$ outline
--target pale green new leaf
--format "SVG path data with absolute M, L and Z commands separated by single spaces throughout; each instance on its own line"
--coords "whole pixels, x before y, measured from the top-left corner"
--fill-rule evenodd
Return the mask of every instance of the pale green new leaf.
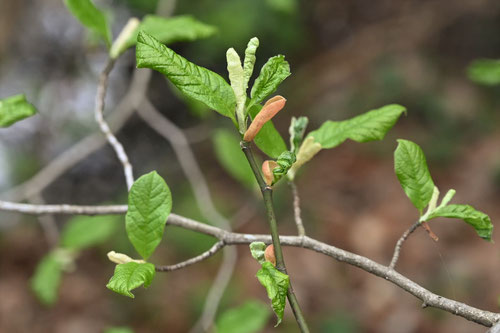
M 113 327 L 105 329 L 103 333 L 134 333 L 134 332 L 131 328 L 127 327 Z
M 17 122 L 33 115 L 37 112 L 34 106 L 27 101 L 24 94 L 16 95 L 6 98 L 0 100 L 0 127 L 8 127 Z
M 275 326 L 278 326 L 281 322 L 283 318 L 284 310 L 286 303 L 287 292 L 289 287 L 289 276 L 279 271 L 269 262 L 264 262 L 261 269 L 257 273 L 257 277 L 259 281 L 266 289 L 268 296 L 271 301 L 272 307 L 278 319 Z
M 217 129 L 213 136 L 213 141 L 216 157 L 219 162 L 229 174 L 249 188 L 254 188 L 256 182 L 252 171 L 240 147 L 239 142 L 240 141 L 238 137 L 230 131 L 225 129 Z
M 250 105 L 257 104 L 261 102 L 272 93 L 276 90 L 279 85 L 290 75 L 290 68 L 288 63 L 283 55 L 279 55 L 270 58 L 262 68 L 259 75 L 255 81 L 251 91 L 251 101 Z
M 262 242 L 253 242 L 249 245 L 252 257 L 257 260 L 260 264 L 263 264 L 266 260 L 265 261 L 265 256 L 266 244 Z
M 395 164 L 395 172 L 400 183 L 406 194 L 416 208 L 422 213 L 422 211 L 430 201 L 432 197 L 434 189 L 434 184 L 427 166 L 426 158 L 421 148 L 416 144 L 410 141 L 398 139 L 398 146 L 394 154 Z
M 292 117 L 291 122 L 289 129 L 290 139 L 290 149 L 293 153 L 297 154 L 303 140 L 306 128 L 308 124 L 308 118 L 304 116 L 298 118 Z
M 221 314 L 221 315 L 216 322 L 216 333 L 254 333 L 261 332 L 264 328 L 271 314 L 266 305 L 259 301 L 251 300 L 236 308 L 228 310 Z
M 122 295 L 133 298 L 135 297 L 130 291 L 143 285 L 146 289 L 150 285 L 155 275 L 155 266 L 150 263 L 146 263 L 128 262 L 130 263 L 120 264 L 115 267 L 114 275 L 110 280 L 106 287 L 111 290 Z
M 117 229 L 117 218 L 114 216 L 96 216 L 92 217 L 82 216 L 77 216 L 68 221 L 62 230 L 61 239 L 61 246 L 67 249 L 80 250 L 104 243 Z
M 477 210 L 473 207 L 469 205 L 451 204 L 443 207 L 439 207 L 430 214 L 427 220 L 438 217 L 442 217 L 462 219 L 463 220 L 474 228 L 479 236 L 484 239 L 490 241 L 492 236 L 493 226 L 490 217 L 484 213 Z
M 146 15 L 141 22 L 139 26 L 127 41 L 123 48 L 128 48 L 136 44 L 139 31 L 144 31 L 154 37 L 160 42 L 164 44 L 168 44 L 185 41 L 193 41 L 209 37 L 213 35 L 217 32 L 217 28 L 199 21 L 193 17 L 188 15 L 178 16 L 168 18 L 154 15 Z
M 472 62 L 469 66 L 467 70 L 468 77 L 473 81 L 480 84 L 487 85 L 495 85 L 500 84 L 500 59 L 479 59 Z
M 54 253 L 50 253 L 41 259 L 37 266 L 33 277 L 30 282 L 31 288 L 42 304 L 51 305 L 57 300 L 58 291 L 62 275 L 62 264 L 57 259 Z
M 245 85 L 245 89 L 248 88 L 248 83 L 253 73 L 255 61 L 256 61 L 256 52 L 259 45 L 259 40 L 257 37 L 253 37 L 249 42 L 245 51 L 244 66 Z
M 154 171 L 142 176 L 136 180 L 130 190 L 128 201 L 128 211 L 126 215 L 126 231 L 129 239 L 139 254 L 145 259 L 149 258 L 161 241 L 166 221 L 172 206 L 172 201 L 170 189 L 162 178 Z
M 145 32 L 142 31 L 138 34 L 136 55 L 138 68 L 150 68 L 158 71 L 165 75 L 178 89 L 186 95 L 205 104 L 214 110 L 225 116 L 235 120 L 234 112 L 235 110 L 235 97 L 231 86 L 219 75 L 205 68 L 195 65 L 173 51 Z
M 392 104 L 378 109 L 372 110 L 350 119 L 342 121 L 327 121 L 318 129 L 309 133 L 307 137 L 313 137 L 315 142 L 319 143 L 323 149 L 333 148 L 339 145 L 348 139 L 358 142 L 365 142 L 383 139 L 388 131 L 392 128 L 402 113 L 406 110 L 403 106 Z
M 276 159 L 284 151 L 288 149 L 285 142 L 279 133 L 273 125 L 272 121 L 267 121 L 263 126 L 254 139 L 254 143 L 266 154 L 271 157 Z M 249 113 L 252 119 L 259 113 L 262 108 L 262 105 L 255 105 L 249 109 Z
M 246 84 L 242 65 L 241 60 L 237 52 L 232 48 L 228 49 L 226 54 L 227 64 L 227 70 L 228 70 L 231 87 L 234 93 L 236 101 L 236 116 L 240 133 L 245 133 L 246 129 L 245 106 L 246 101 L 247 97 L 246 92 Z
M 79 20 L 81 24 L 88 28 L 88 29 L 102 37 L 108 46 L 112 45 L 111 44 L 111 32 L 108 21 L 104 13 L 100 10 L 93 4 L 91 0 L 64 0 L 65 5 L 72 14 L 74 16 Z

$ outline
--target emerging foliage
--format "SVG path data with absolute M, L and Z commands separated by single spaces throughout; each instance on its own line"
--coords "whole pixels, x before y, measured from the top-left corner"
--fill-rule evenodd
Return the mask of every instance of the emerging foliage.
M 256 52 L 259 45 L 259 41 L 257 37 L 253 37 L 249 42 L 245 51 L 244 65 L 245 89 L 248 88 L 248 83 L 253 73 L 255 61 L 256 61 Z
M 283 55 L 271 57 L 262 68 L 260 73 L 253 85 L 251 92 L 251 100 L 250 105 L 261 103 L 265 99 L 276 90 L 279 85 L 290 75 L 290 68 L 288 63 Z
M 270 312 L 265 304 L 259 301 L 253 300 L 252 301 L 248 301 L 236 308 L 230 309 L 223 313 L 216 322 L 216 333 L 254 333 L 261 332 L 264 328 L 269 318 Z
M 61 234 L 61 246 L 67 249 L 75 250 L 79 250 L 100 244 L 110 237 L 117 230 L 117 219 L 113 216 L 96 216 L 94 217 L 78 216 L 67 222 Z
M 20 94 L 6 98 L 0 100 L 0 127 L 8 127 L 17 122 L 24 119 L 34 115 L 37 112 L 34 106 L 27 101 L 24 94 Z
M 434 184 L 427 166 L 425 155 L 420 147 L 416 144 L 410 141 L 399 139 L 398 142 L 398 146 L 394 154 L 395 166 L 395 172 L 402 187 L 408 197 L 421 214 L 423 210 L 429 203 L 433 195 L 434 188 Z
M 38 264 L 33 277 L 31 280 L 31 288 L 39 300 L 46 305 L 52 305 L 57 300 L 57 296 L 62 274 L 62 264 L 54 253 L 52 252 L 43 257 L 42 259 Z
M 271 121 L 267 121 L 262 127 L 253 140 L 257 147 L 270 157 L 274 158 L 278 158 L 281 152 L 288 149 L 285 142 L 280 134 L 276 129 Z M 261 111 L 262 106 L 258 105 L 254 105 L 249 111 L 250 116 L 253 118 Z
M 63 0 L 66 6 L 73 16 L 77 18 L 80 22 L 83 25 L 93 32 L 100 36 L 106 43 L 108 47 L 111 45 L 111 32 L 108 21 L 105 14 L 100 10 L 89 0 Z
M 138 36 L 136 54 L 138 68 L 150 68 L 158 71 L 165 75 L 179 90 L 188 96 L 205 104 L 212 109 L 227 117 L 235 121 L 234 111 L 236 103 L 233 90 L 229 84 L 219 75 L 205 68 L 193 64 L 164 45 L 148 33 L 141 31 Z
M 265 261 L 265 253 L 266 247 L 265 243 L 261 242 L 253 242 L 249 245 L 252 257 L 257 260 L 262 265 Z
M 292 117 L 291 123 L 289 128 L 290 140 L 290 151 L 297 154 L 303 140 L 306 128 L 308 124 L 308 118 L 303 116 L 298 118 Z
M 487 85 L 495 85 L 500 84 L 500 59 L 479 59 L 472 62 L 469 66 L 467 70 L 468 77 L 473 81 L 480 84 Z
M 279 271 L 274 267 L 272 263 L 266 261 L 262 264 L 262 268 L 257 272 L 257 277 L 259 281 L 266 289 L 268 296 L 271 301 L 272 306 L 273 310 L 276 314 L 278 320 L 275 326 L 278 326 L 281 322 L 283 318 L 284 310 L 286 303 L 287 292 L 289 287 L 289 276 Z
M 442 217 L 462 219 L 463 220 L 474 228 L 479 236 L 484 239 L 490 241 L 492 236 L 493 226 L 489 217 L 489 216 L 477 210 L 473 206 L 467 205 L 452 204 L 450 205 L 446 205 L 442 207 L 439 207 L 435 210 L 428 216 L 428 220 L 438 217 Z
M 155 268 L 153 264 L 149 263 L 144 263 L 131 262 L 123 264 L 116 265 L 114 274 L 107 285 L 107 288 L 119 294 L 133 298 L 135 297 L 130 291 L 142 285 L 146 288 L 150 285 L 155 275 Z
M 129 239 L 139 254 L 145 259 L 149 258 L 159 244 L 162 238 L 165 225 L 167 218 L 170 213 L 172 205 L 172 200 L 170 190 L 163 178 L 154 171 L 142 176 L 134 182 L 129 194 L 128 205 L 128 211 L 126 215 L 126 230 Z

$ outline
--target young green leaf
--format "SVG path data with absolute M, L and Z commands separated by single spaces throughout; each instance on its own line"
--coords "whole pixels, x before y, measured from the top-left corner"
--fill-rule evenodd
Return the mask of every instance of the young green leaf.
M 139 254 L 145 259 L 149 258 L 161 241 L 166 221 L 172 206 L 172 201 L 170 189 L 162 178 L 154 171 L 140 177 L 135 181 L 130 191 L 128 201 L 128 211 L 126 215 L 126 230 L 129 239 Z
M 302 165 L 303 165 L 313 158 L 321 149 L 321 145 L 319 143 L 315 142 L 313 137 L 308 136 L 302 143 L 298 151 L 296 158 L 296 162 L 292 166 L 288 172 L 287 176 L 290 180 L 294 180 L 296 174 Z
M 296 157 L 294 153 L 289 151 L 285 151 L 277 158 L 276 162 L 278 166 L 272 170 L 274 176 L 274 180 L 273 184 L 280 180 L 283 176 L 285 176 L 291 167 L 296 161 Z
M 261 242 L 253 242 L 249 245 L 252 257 L 257 260 L 262 265 L 265 261 L 265 253 L 266 247 L 265 243 Z
M 475 208 L 469 205 L 452 204 L 440 207 L 431 212 L 427 219 L 428 220 L 438 217 L 442 217 L 462 219 L 463 220 L 474 228 L 479 236 L 484 239 L 490 241 L 492 236 L 493 226 L 491 220 L 488 215 L 475 209 Z
M 254 333 L 261 332 L 269 319 L 270 313 L 266 305 L 259 301 L 251 300 L 236 308 L 230 309 L 221 314 L 221 315 L 216 322 L 216 333 Z
M 68 221 L 62 230 L 61 239 L 61 246 L 67 249 L 76 250 L 80 250 L 103 243 L 114 233 L 117 228 L 117 218 L 113 216 L 97 216 L 93 217 L 81 216 L 77 216 Z
M 17 122 L 33 115 L 37 112 L 34 106 L 27 101 L 24 94 L 20 94 L 6 98 L 0 100 L 0 127 L 8 127 Z
M 290 68 L 288 63 L 283 55 L 280 55 L 271 57 L 263 67 L 252 88 L 251 93 L 251 100 L 250 105 L 257 104 L 261 102 L 272 93 L 276 90 L 279 85 L 290 75 Z
M 382 140 L 386 134 L 394 125 L 402 113 L 406 110 L 403 106 L 392 104 L 381 108 L 369 111 L 363 114 L 347 120 L 341 121 L 327 121 L 318 129 L 309 133 L 307 137 L 314 137 L 314 141 L 320 144 L 323 149 L 333 148 L 339 145 L 349 138 L 359 143 L 377 140 Z
M 105 329 L 103 333 L 134 333 L 134 332 L 131 328 L 127 327 L 111 327 L 106 329 Z
M 173 51 L 145 32 L 142 31 L 138 34 L 136 55 L 138 68 L 150 68 L 158 71 L 165 75 L 178 89 L 186 95 L 205 104 L 214 110 L 225 116 L 230 118 L 235 122 L 235 98 L 234 93 L 230 85 L 219 75 L 205 68 L 196 65 L 190 62 Z
M 289 276 L 279 271 L 274 267 L 272 263 L 268 262 L 264 262 L 261 269 L 257 273 L 257 277 L 260 283 L 266 288 L 269 299 L 270 298 L 274 312 L 275 312 L 278 319 L 275 327 L 279 325 L 283 318 L 284 310 L 286 303 L 287 292 L 289 287 Z
M 244 75 L 242 64 L 239 56 L 237 52 L 232 48 L 228 49 L 226 54 L 227 64 L 227 68 L 232 89 L 234 93 L 236 101 L 236 114 L 239 130 L 241 134 L 245 133 L 246 129 L 245 105 L 247 97 L 246 92 L 245 80 Z
M 259 45 L 259 41 L 257 37 L 253 37 L 248 43 L 245 51 L 244 66 L 245 85 L 245 89 L 248 88 L 248 83 L 253 73 L 255 61 L 256 61 L 256 52 Z
M 289 128 L 290 140 L 290 149 L 293 153 L 297 154 L 300 146 L 304 137 L 305 131 L 308 124 L 308 117 L 300 117 L 298 118 L 292 117 L 291 123 Z
M 65 5 L 72 14 L 74 16 L 79 20 L 81 24 L 88 28 L 88 29 L 102 37 L 106 43 L 108 47 L 111 45 L 111 31 L 109 27 L 108 21 L 104 13 L 100 10 L 93 4 L 91 0 L 64 0 Z
M 217 129 L 213 136 L 213 141 L 216 157 L 219 162 L 229 174 L 249 188 L 254 188 L 256 183 L 253 173 L 239 145 L 239 138 L 230 131 L 225 129 Z
M 477 83 L 485 85 L 495 85 L 500 84 L 500 59 L 479 59 L 472 62 L 468 67 L 467 72 L 469 79 Z
M 285 150 L 287 150 L 286 144 L 282 137 L 276 129 L 271 121 L 267 121 L 262 127 L 256 136 L 253 140 L 254 142 L 264 153 L 273 158 L 278 158 L 281 153 Z M 255 105 L 249 109 L 249 115 L 253 118 L 259 113 L 263 106 Z
M 143 19 L 139 26 L 127 41 L 123 47 L 126 49 L 136 44 L 139 31 L 144 31 L 154 37 L 160 42 L 164 44 L 170 44 L 183 41 L 194 41 L 200 39 L 207 38 L 213 35 L 217 32 L 217 28 L 197 20 L 193 17 L 188 15 L 178 16 L 168 18 L 154 15 L 146 15 Z
M 133 298 L 135 297 L 130 291 L 142 285 L 146 288 L 150 285 L 155 275 L 155 266 L 150 263 L 144 263 L 130 262 L 125 264 L 120 264 L 115 267 L 114 275 L 110 280 L 106 287 L 111 290 L 122 295 Z
M 46 305 L 52 305 L 57 299 L 58 291 L 62 274 L 62 264 L 52 252 L 43 257 L 38 264 L 34 274 L 31 280 L 31 288 L 39 300 Z
M 432 197 L 434 189 L 434 184 L 427 166 L 425 155 L 420 147 L 416 144 L 410 141 L 398 139 L 398 146 L 394 154 L 395 164 L 395 172 L 400 183 L 406 194 L 413 204 L 420 212 L 422 215 L 422 211 L 430 201 Z

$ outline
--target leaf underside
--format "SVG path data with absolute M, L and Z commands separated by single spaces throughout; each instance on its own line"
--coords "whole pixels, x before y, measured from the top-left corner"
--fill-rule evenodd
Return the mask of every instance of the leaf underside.
M 146 288 L 150 285 L 155 275 L 155 266 L 150 263 L 145 263 L 129 262 L 124 264 L 118 264 L 115 268 L 114 274 L 107 285 L 107 288 L 119 294 L 133 298 L 135 297 L 130 291 L 141 286 L 142 284 Z
M 266 289 L 268 296 L 270 299 L 273 310 L 276 314 L 278 320 L 276 326 L 280 324 L 283 318 L 284 310 L 286 304 L 286 300 L 289 283 L 289 276 L 279 271 L 269 262 L 264 262 L 261 269 L 257 273 L 257 277 L 259 281 Z

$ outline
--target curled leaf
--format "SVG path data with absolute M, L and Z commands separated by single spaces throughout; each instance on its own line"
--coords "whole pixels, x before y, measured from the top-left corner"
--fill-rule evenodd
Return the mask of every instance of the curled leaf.
M 275 255 L 274 248 L 273 244 L 272 244 L 268 246 L 267 247 L 264 253 L 265 259 L 267 261 L 273 264 L 273 266 L 276 266 L 276 259 Z
M 296 157 L 294 153 L 289 151 L 285 151 L 277 158 L 279 159 L 275 162 L 278 164 L 278 167 L 273 169 L 273 173 L 275 178 L 275 182 L 276 182 L 284 176 L 285 176 L 291 167 L 296 161 Z
M 290 180 L 293 180 L 299 168 L 313 158 L 322 148 L 320 143 L 315 142 L 313 137 L 307 137 L 303 142 L 297 154 L 296 161 L 292 166 L 288 172 L 287 175 Z
M 244 67 L 245 81 L 246 82 L 245 89 L 246 87 L 247 89 L 249 80 L 253 73 L 254 66 L 256 59 L 256 51 L 259 45 L 259 40 L 257 37 L 253 37 L 249 42 L 245 51 L 244 65 L 242 66 Z
M 114 251 L 111 251 L 107 253 L 107 256 L 110 261 L 117 264 L 124 264 L 130 262 L 143 263 L 147 263 L 143 260 L 135 260 L 128 256 L 122 253 L 118 253 Z
M 227 64 L 227 68 L 232 89 L 234 93 L 236 101 L 236 117 L 238 121 L 240 133 L 244 133 L 246 129 L 245 109 L 246 95 L 246 84 L 244 76 L 244 73 L 240 58 L 237 52 L 232 48 L 228 49 L 226 54 Z
M 262 165 L 262 169 L 263 177 L 267 185 L 270 186 L 274 183 L 274 179 L 275 177 L 273 173 L 273 171 L 278 165 L 279 164 L 274 161 L 270 160 L 265 160 Z
M 290 151 L 297 153 L 302 142 L 305 132 L 305 130 L 308 124 L 308 117 L 300 117 L 298 118 L 292 117 L 291 123 L 289 128 L 290 140 Z
M 249 245 L 252 257 L 257 260 L 262 265 L 265 261 L 265 251 L 266 247 L 265 243 L 261 242 L 253 242 Z
M 275 96 L 266 102 L 260 112 L 256 115 L 247 131 L 245 132 L 244 137 L 244 141 L 252 141 L 258 133 L 264 124 L 273 118 L 285 105 L 286 99 L 281 96 Z

